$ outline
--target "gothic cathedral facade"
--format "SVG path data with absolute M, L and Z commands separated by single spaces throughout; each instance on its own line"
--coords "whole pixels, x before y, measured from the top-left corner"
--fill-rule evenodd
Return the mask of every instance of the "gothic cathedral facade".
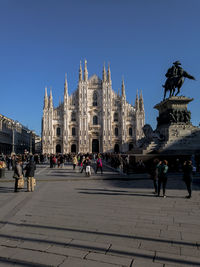
M 143 98 L 141 93 L 139 98 L 136 94 L 135 106 L 128 103 L 126 97 L 124 81 L 122 81 L 121 91 L 121 95 L 112 90 L 111 72 L 109 66 L 106 73 L 105 66 L 103 68 L 102 81 L 96 74 L 88 79 L 87 61 L 85 61 L 84 70 L 82 74 L 82 67 L 80 63 L 78 88 L 73 94 L 69 95 L 68 90 L 67 78 L 65 76 L 64 93 L 64 101 L 57 107 L 53 106 L 52 90 L 48 98 L 47 92 L 47 88 L 45 88 L 44 106 L 43 110 L 42 127 L 42 151 L 49 154 L 62 153 L 64 154 L 73 152 L 77 153 L 108 152 L 126 152 L 131 150 L 137 145 L 137 141 L 143 137 L 143 128 L 145 121 L 145 116 Z

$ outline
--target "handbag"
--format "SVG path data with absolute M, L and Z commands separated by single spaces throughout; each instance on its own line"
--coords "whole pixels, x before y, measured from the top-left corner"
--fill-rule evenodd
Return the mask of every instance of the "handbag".
M 18 189 L 23 189 L 24 187 L 24 180 L 23 176 L 20 176 L 18 180 Z
M 33 178 L 33 185 L 36 186 L 36 180 L 37 179 Z

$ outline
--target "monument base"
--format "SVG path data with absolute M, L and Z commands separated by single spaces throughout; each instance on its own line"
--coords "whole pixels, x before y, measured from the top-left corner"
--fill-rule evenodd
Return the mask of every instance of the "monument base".
M 151 141 L 148 145 L 143 151 L 143 154 L 154 153 L 179 154 L 193 154 L 200 153 L 200 129 L 192 125 L 190 120 L 191 118 L 191 114 L 189 110 L 188 112 L 187 106 L 193 99 L 182 96 L 174 96 L 157 104 L 154 108 L 158 109 L 159 113 L 157 120 L 157 127 Z

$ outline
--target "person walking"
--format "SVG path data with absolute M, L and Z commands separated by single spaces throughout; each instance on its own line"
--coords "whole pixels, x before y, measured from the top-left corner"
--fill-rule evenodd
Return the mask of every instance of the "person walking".
M 103 173 L 102 164 L 102 160 L 99 154 L 98 156 L 96 164 L 97 163 L 95 174 L 96 172 L 97 174 L 97 172 L 100 167 L 101 173 L 102 175 Z
M 86 160 L 85 156 L 83 156 L 81 164 L 82 167 L 80 173 L 84 172 L 82 171 L 86 169 L 85 162 L 86 164 Z
M 23 181 L 23 172 L 22 161 L 19 157 L 16 161 L 15 165 L 14 170 L 13 178 L 15 179 L 15 183 L 14 192 L 18 192 L 19 186 L 19 180 L 22 179 Z
M 160 195 L 160 191 L 161 185 L 162 183 L 163 191 L 163 197 L 166 198 L 166 193 L 165 195 L 166 189 L 167 179 L 168 165 L 167 167 L 168 163 L 166 160 L 163 160 L 163 161 L 159 163 L 158 168 L 158 198 Z
M 156 194 L 158 193 L 158 171 L 159 163 L 159 159 L 156 158 L 156 160 L 155 158 L 151 167 L 150 174 L 152 181 L 153 179 L 154 191 L 155 189 L 154 194 Z
M 192 161 L 188 160 L 184 162 L 183 169 L 183 181 L 185 182 L 187 189 L 189 195 L 185 197 L 187 198 L 188 198 L 188 199 L 192 197 L 192 182 L 193 176 L 192 174 L 193 170 Z
M 90 176 L 91 174 L 91 165 L 90 167 L 91 163 L 89 156 L 88 158 L 87 156 L 85 164 L 86 168 L 86 176 Z
M 74 155 L 73 160 L 73 169 L 74 171 L 78 162 L 76 155 Z
M 36 168 L 36 165 L 32 158 L 31 157 L 29 162 L 24 169 L 25 171 L 26 169 L 26 173 L 25 175 L 27 178 L 27 192 L 33 192 L 34 190 L 35 184 L 35 180 L 34 176 Z

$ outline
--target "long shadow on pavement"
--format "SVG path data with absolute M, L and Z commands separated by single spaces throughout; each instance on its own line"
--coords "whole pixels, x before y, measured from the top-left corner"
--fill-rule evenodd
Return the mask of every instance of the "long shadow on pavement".
M 102 253 L 106 253 L 111 255 L 114 254 L 135 257 L 144 258 L 153 260 L 154 256 L 145 254 L 144 252 L 138 253 L 139 252 L 134 252 L 134 248 L 133 247 L 133 252 L 124 251 L 115 249 L 112 249 L 112 245 L 108 250 L 103 247 L 102 248 L 98 246 L 96 247 L 93 245 L 82 245 L 78 244 L 70 243 L 71 241 L 67 242 L 69 243 L 55 241 L 53 240 L 47 240 L 35 238 L 30 238 L 19 236 L 13 236 L 4 234 L 0 234 L 0 237 L 16 240 L 27 241 L 38 243 L 38 242 L 48 244 L 52 244 L 60 246 L 67 246 L 65 247 L 71 248 L 90 251 L 94 251 Z M 83 230 L 64 228 L 51 227 L 47 226 L 31 225 L 19 224 L 22 226 L 26 226 L 43 228 L 63 230 L 69 231 L 82 232 L 91 234 L 96 233 L 94 234 L 117 236 L 123 237 L 134 238 L 141 240 L 157 241 L 167 243 L 171 242 L 172 241 L 164 240 L 158 240 L 153 238 L 137 237 L 116 234 L 112 234 L 100 232 L 96 232 Z M 162 256 L 156 257 L 156 260 L 163 261 L 167 261 L 173 263 L 177 263 L 187 265 L 192 265 L 196 264 L 198 267 L 199 263 L 199 262 L 189 260 L 185 259 L 177 259 L 176 260 L 175 255 L 171 255 L 171 257 L 166 257 Z M 178 244 L 196 246 L 196 244 L 192 243 L 187 243 L 183 242 L 173 241 L 174 244 Z M 7 263 L 7 259 L 1 257 L 0 260 Z M 34 265 L 31 264 L 27 266 L 42 266 L 37 264 Z M 15 226 L 15 223 L 11 223 L 9 224 L 14 224 Z M 36 244 L 36 249 L 34 250 L 37 250 L 37 246 Z M 15 261 L 14 258 L 13 261 Z
M 172 240 L 174 241 L 163 239 L 159 239 L 148 237 L 144 237 L 131 235 L 119 234 L 115 233 L 101 232 L 78 229 L 69 228 L 52 226 L 42 225 L 29 224 L 21 223 L 20 224 L 6 221 L 0 221 L 0 224 L 6 224 L 13 225 L 19 227 L 28 227 L 33 228 L 46 229 L 62 231 L 71 232 L 93 234 L 102 236 L 100 235 L 102 235 L 114 237 L 118 237 L 122 238 L 133 239 L 144 240 L 156 242 L 171 243 L 178 245 L 197 246 L 197 244 L 195 243 L 190 242 L 178 241 Z M 21 237 L 12 236 L 1 234 L 0 233 L 0 237 L 12 238 L 16 239 L 18 238 L 20 239 Z M 44 242 L 47 242 L 45 239 Z

